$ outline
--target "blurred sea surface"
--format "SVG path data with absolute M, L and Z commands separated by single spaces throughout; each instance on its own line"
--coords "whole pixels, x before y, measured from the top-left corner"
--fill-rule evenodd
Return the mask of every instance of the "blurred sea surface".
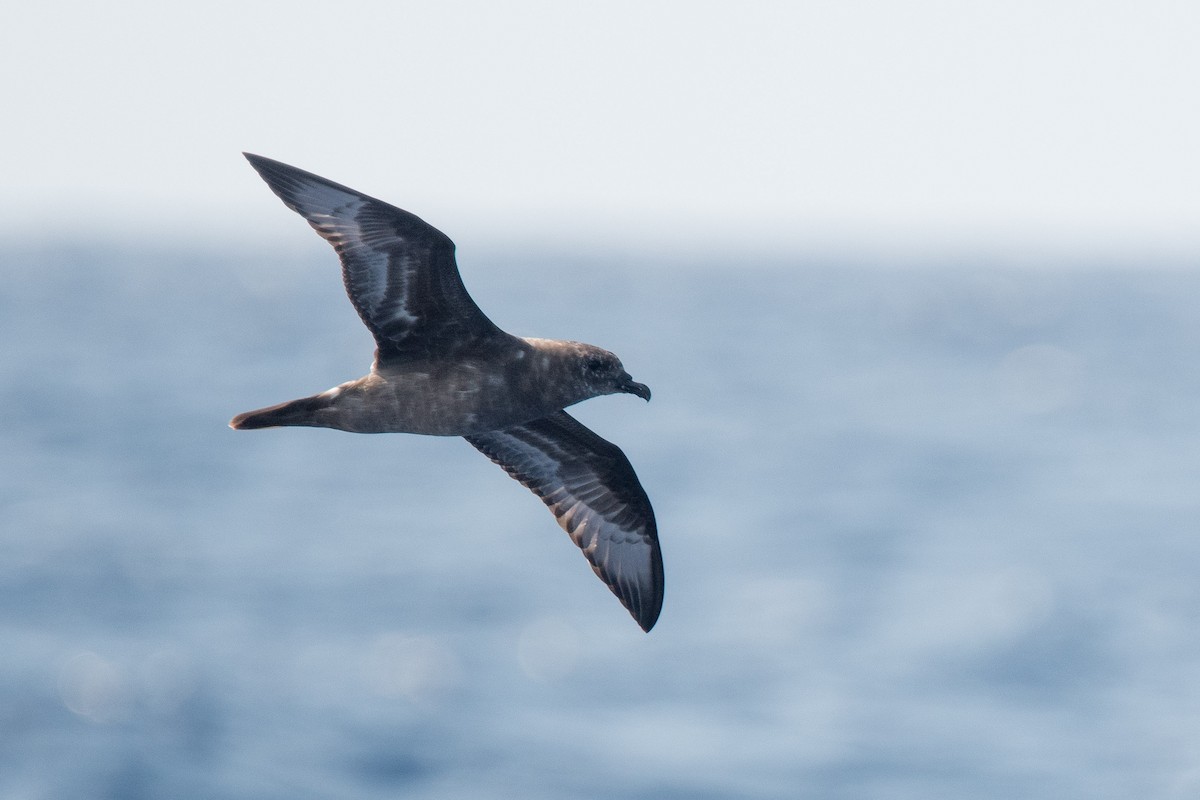
M 572 411 L 629 455 L 656 507 L 668 577 L 664 613 L 651 635 L 641 633 L 536 498 L 459 439 L 287 429 L 235 433 L 225 426 L 234 413 L 321 391 L 366 372 L 373 344 L 345 298 L 333 253 L 317 240 L 283 252 L 80 244 L 0 246 L 0 797 L 11 798 L 534 798 L 1197 798 L 1200 785 L 1200 269 L 1143 263 L 1022 266 L 982 257 L 892 266 L 879 259 L 715 255 L 702 261 L 593 250 L 539 253 L 459 250 L 466 286 L 497 325 L 517 334 L 576 339 L 613 349 L 655 398 L 601 397 Z

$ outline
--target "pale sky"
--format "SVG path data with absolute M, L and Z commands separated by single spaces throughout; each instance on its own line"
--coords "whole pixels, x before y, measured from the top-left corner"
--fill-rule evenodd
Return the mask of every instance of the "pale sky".
M 654 241 L 688 247 L 752 245 L 769 249 L 830 245 L 1044 244 L 1093 252 L 1146 250 L 1200 255 L 1200 2 L 965 2 L 488 2 L 215 2 L 176 4 L 157 2 L 38 2 L 10 7 L 0 28 L 0 239 L 77 235 L 283 238 L 298 232 L 239 154 L 248 149 L 313 171 L 414 211 L 456 239 Z

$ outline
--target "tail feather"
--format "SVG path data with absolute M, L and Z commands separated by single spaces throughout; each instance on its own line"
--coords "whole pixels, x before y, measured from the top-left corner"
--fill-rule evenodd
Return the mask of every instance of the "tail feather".
M 229 423 L 230 427 L 236 430 L 248 430 L 284 426 L 305 426 L 322 427 L 321 423 L 317 421 L 317 413 L 329 405 L 328 398 L 319 395 L 290 401 L 268 407 L 238 414 Z

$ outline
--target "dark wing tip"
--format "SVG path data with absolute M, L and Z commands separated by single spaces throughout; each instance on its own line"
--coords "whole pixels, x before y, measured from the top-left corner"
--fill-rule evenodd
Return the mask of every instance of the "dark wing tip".
M 655 554 L 657 574 L 654 594 L 650 602 L 643 606 L 639 605 L 636 609 L 628 606 L 631 614 L 640 627 L 647 633 L 654 627 L 660 615 L 664 597 L 664 585 L 661 556 L 656 549 Z
M 268 174 L 285 174 L 290 171 L 298 171 L 296 168 L 279 161 L 255 154 L 243 151 L 243 155 L 257 172 L 266 180 Z
M 311 210 L 300 203 L 301 196 L 315 187 L 324 187 L 333 191 L 374 203 L 382 207 L 392 209 L 389 205 L 349 187 L 300 168 L 270 158 L 246 152 L 242 152 L 245 158 L 276 195 L 280 197 L 288 206 L 307 218 Z
M 609 589 L 640 627 L 647 633 L 654 627 L 660 615 L 664 597 L 664 575 L 661 551 L 654 533 L 654 542 L 650 549 L 649 575 L 641 579 L 610 571 L 608 566 L 588 555 L 594 573 Z M 651 519 L 650 526 L 653 531 L 654 524 Z
M 662 555 L 658 542 L 657 529 L 652 510 L 647 506 L 648 517 L 644 533 L 652 543 L 650 549 L 648 574 L 641 579 L 630 580 L 630 576 L 610 572 L 599 563 L 593 562 L 592 566 L 598 577 L 605 583 L 642 629 L 649 634 L 660 616 L 665 594 L 665 585 Z
M 253 153 L 243 151 L 243 155 L 255 169 L 261 173 L 264 170 L 273 170 L 283 172 L 299 172 L 304 173 L 304 171 L 283 162 Z
M 291 208 L 307 218 L 306 210 L 297 203 L 297 191 L 306 184 L 329 184 L 327 180 L 279 161 L 249 153 L 242 153 L 253 168 L 273 192 Z

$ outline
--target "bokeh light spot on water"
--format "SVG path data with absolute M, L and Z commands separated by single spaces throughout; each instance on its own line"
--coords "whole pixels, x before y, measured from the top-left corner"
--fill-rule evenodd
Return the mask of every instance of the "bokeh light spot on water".
M 363 667 L 366 680 L 372 691 L 384 697 L 405 699 L 415 703 L 432 703 L 458 682 L 461 671 L 459 659 L 448 647 L 430 637 L 388 631 L 374 640 L 364 658 Z
M 115 722 L 128 717 L 132 696 L 128 677 L 119 666 L 90 651 L 81 651 L 68 658 L 60 669 L 58 679 L 58 693 L 65 707 L 77 715 L 95 723 L 104 724 Z

